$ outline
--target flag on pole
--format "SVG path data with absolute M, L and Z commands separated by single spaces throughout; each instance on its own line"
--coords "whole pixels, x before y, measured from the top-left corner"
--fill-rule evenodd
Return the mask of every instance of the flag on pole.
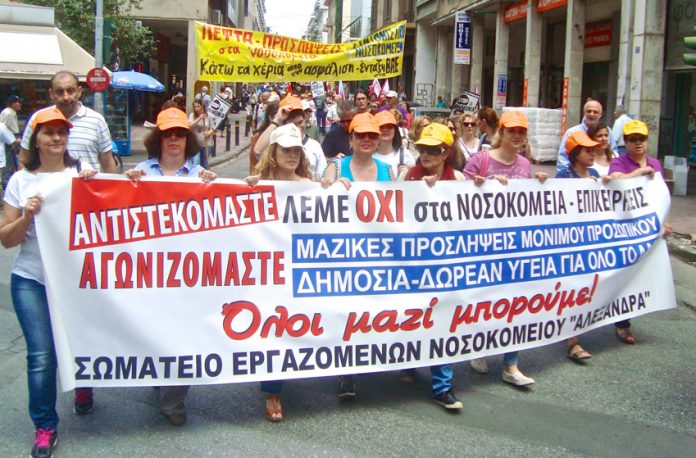
M 345 95 L 344 86 L 342 82 L 343 81 L 340 81 L 338 87 L 338 95 L 345 99 Z
M 382 94 L 386 95 L 390 90 L 389 81 L 387 80 L 385 80 L 385 82 L 383 86 L 382 87 L 381 94 Z
M 381 86 L 378 79 L 375 78 L 369 88 L 369 93 L 370 95 L 374 94 L 377 96 L 379 96 L 382 90 Z

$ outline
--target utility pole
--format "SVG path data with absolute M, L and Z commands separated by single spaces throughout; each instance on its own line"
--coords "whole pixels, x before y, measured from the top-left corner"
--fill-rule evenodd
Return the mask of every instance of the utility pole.
M 103 0 L 96 0 L 95 34 L 95 68 L 103 68 Z M 101 114 L 104 115 L 104 100 L 102 91 L 94 91 L 94 109 Z

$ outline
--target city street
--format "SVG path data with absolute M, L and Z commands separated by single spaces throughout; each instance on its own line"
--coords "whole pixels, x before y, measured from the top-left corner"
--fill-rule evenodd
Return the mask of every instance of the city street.
M 156 393 L 152 388 L 96 389 L 96 407 L 92 414 L 79 418 L 72 413 L 72 393 L 59 393 L 60 442 L 55 457 L 132 456 L 164 457 L 233 456 L 576 456 L 692 456 L 696 446 L 696 366 L 693 362 L 693 350 L 696 346 L 696 312 L 681 301 L 695 304 L 694 266 L 674 257 L 672 262 L 679 303 L 678 309 L 642 316 L 632 323 L 639 342 L 633 347 L 618 342 L 610 325 L 583 336 L 583 344 L 594 356 L 586 365 L 575 364 L 566 357 L 563 343 L 523 352 L 520 366 L 538 382 L 529 390 L 517 389 L 500 381 L 501 357 L 490 358 L 491 375 L 474 374 L 467 363 L 456 364 L 454 378 L 456 393 L 465 405 L 460 413 L 450 414 L 430 400 L 430 375 L 427 369 L 419 369 L 415 383 L 401 383 L 396 372 L 357 377 L 358 397 L 352 402 L 340 402 L 336 396 L 337 380 L 331 377 L 288 382 L 282 395 L 286 421 L 275 425 L 265 420 L 262 395 L 257 383 L 193 387 L 187 399 L 188 424 L 176 429 L 158 414 Z M 0 457 L 27 456 L 34 430 L 26 411 L 25 345 L 11 305 L 8 282 L 14 250 L 0 250 L 0 404 L 3 412 L 0 423 Z M 249 163 L 246 149 L 236 158 L 213 167 L 221 177 L 245 177 Z

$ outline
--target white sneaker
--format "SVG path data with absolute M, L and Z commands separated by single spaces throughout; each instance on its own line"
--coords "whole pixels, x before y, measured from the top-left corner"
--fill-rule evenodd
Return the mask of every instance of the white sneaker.
M 470 366 L 473 371 L 480 374 L 488 374 L 489 370 L 486 359 L 484 358 L 478 358 L 470 361 Z
M 518 371 L 514 373 L 509 373 L 503 369 L 502 376 L 502 380 L 513 385 L 518 386 L 525 386 L 530 385 L 535 383 L 535 379 L 525 376 L 522 372 Z

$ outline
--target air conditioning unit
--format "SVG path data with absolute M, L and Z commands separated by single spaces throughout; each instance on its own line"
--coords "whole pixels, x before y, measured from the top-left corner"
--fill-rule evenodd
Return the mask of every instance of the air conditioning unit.
M 223 21 L 223 16 L 221 10 L 212 10 L 211 13 L 211 23 L 214 24 L 218 25 L 222 25 Z

